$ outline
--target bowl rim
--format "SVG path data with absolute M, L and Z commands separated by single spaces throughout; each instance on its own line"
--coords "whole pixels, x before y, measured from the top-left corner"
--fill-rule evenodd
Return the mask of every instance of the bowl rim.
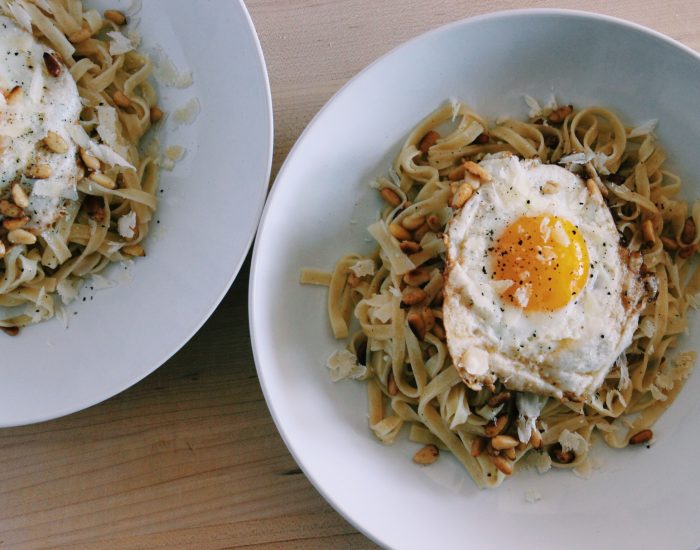
M 376 65 L 421 41 L 428 40 L 440 34 L 449 32 L 457 28 L 494 20 L 527 17 L 560 16 L 603 23 L 610 23 L 633 30 L 676 48 L 679 52 L 688 55 L 696 61 L 700 62 L 700 53 L 671 37 L 644 25 L 613 16 L 585 10 L 557 8 L 520 8 L 496 11 L 460 19 L 437 27 L 410 38 L 382 54 L 355 74 L 329 98 L 309 122 L 297 139 L 287 155 L 275 178 L 267 199 L 258 227 L 258 232 L 253 249 L 249 279 L 248 301 L 250 338 L 257 373 L 265 400 L 276 428 L 289 452 L 306 477 L 327 503 L 351 525 L 370 540 L 384 548 L 392 548 L 383 533 L 371 532 L 355 520 L 346 505 L 327 491 L 307 466 L 301 456 L 303 451 L 295 446 L 289 434 L 285 432 L 281 419 L 277 414 L 269 397 L 269 390 L 261 363 L 262 351 L 256 335 L 258 322 L 254 307 L 256 296 L 259 292 L 257 281 L 262 253 L 259 238 L 279 193 L 279 182 L 283 181 L 297 150 L 308 137 L 310 132 L 333 103 L 350 87 Z

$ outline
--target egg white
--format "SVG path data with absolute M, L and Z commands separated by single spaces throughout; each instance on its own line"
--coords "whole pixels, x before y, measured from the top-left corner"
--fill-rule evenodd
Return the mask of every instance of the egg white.
M 628 264 L 626 252 L 619 246 L 619 236 L 610 212 L 603 203 L 590 195 L 584 182 L 576 175 L 559 166 L 542 164 L 536 160 L 521 161 L 510 155 L 494 155 L 480 163 L 492 176 L 491 182 L 480 186 L 474 195 L 449 224 L 446 236 L 448 261 L 443 312 L 449 350 L 457 369 L 471 387 L 478 389 L 485 383 L 491 385 L 499 378 L 508 388 L 558 397 L 568 394 L 583 398 L 598 388 L 619 355 L 631 342 L 644 301 L 644 287 Z M 490 250 L 505 228 L 521 216 L 555 215 L 574 224 L 584 237 L 590 261 L 589 277 L 582 291 L 563 308 L 550 312 L 534 312 L 526 311 L 501 298 L 505 282 L 494 280 Z M 548 182 L 556 182 L 558 191 L 549 195 L 541 192 Z

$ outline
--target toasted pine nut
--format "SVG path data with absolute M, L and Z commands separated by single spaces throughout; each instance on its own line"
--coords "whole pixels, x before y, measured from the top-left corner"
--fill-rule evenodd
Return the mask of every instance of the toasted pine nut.
M 421 314 L 417 312 L 412 312 L 408 314 L 407 319 L 408 324 L 412 331 L 419 340 L 423 340 L 426 332 L 425 325 L 423 318 Z
M 83 42 L 87 40 L 91 37 L 92 33 L 89 27 L 84 27 L 77 31 L 71 34 L 68 38 L 71 43 L 75 44 Z
M 104 18 L 119 26 L 125 25 L 126 21 L 126 16 L 121 12 L 117 10 L 106 10 L 104 13 Z
M 55 56 L 48 52 L 43 53 L 43 59 L 48 72 L 54 77 L 60 76 L 61 72 L 61 66 Z
M 164 114 L 162 110 L 156 106 L 154 106 L 150 108 L 150 120 L 151 124 L 155 124 L 161 120 L 163 118 Z
M 506 475 L 511 475 L 513 472 L 512 466 L 509 461 L 505 458 L 501 456 L 489 456 L 489 459 L 499 471 Z
M 7 94 L 6 99 L 7 103 L 10 105 L 16 104 L 18 102 L 23 98 L 24 94 L 23 90 L 20 86 L 16 86 Z
M 692 243 L 696 237 L 696 226 L 694 221 L 692 217 L 687 218 L 680 238 L 680 242 L 687 245 Z
M 421 140 L 419 143 L 418 148 L 422 153 L 426 154 L 430 148 L 436 143 L 439 138 L 440 140 L 440 134 L 434 131 L 429 131 Z
M 430 228 L 427 223 L 423 223 L 419 228 L 415 230 L 413 236 L 416 241 L 420 242 L 425 235 L 430 231 Z
M 651 440 L 653 436 L 653 432 L 649 429 L 645 429 L 630 437 L 629 442 L 630 444 L 634 445 L 646 443 Z
M 403 276 L 403 280 L 407 285 L 412 286 L 419 286 L 428 282 L 431 278 L 430 272 L 424 267 L 419 267 L 409 271 Z
M 491 439 L 491 444 L 494 449 L 501 450 L 509 449 L 514 448 L 519 444 L 518 440 L 510 436 L 506 435 L 497 435 Z
M 96 171 L 100 169 L 101 165 L 99 160 L 84 149 L 80 148 L 80 154 L 81 158 L 86 167 L 90 170 Z
M 424 447 L 415 453 L 412 460 L 418 464 L 424 465 L 428 465 L 434 463 L 438 459 L 439 455 L 439 449 L 435 445 L 429 444 Z
M 9 231 L 16 230 L 21 228 L 25 226 L 29 223 L 29 218 L 26 216 L 18 218 L 4 218 L 2 224 L 5 229 Z
M 19 333 L 19 327 L 14 326 L 12 327 L 0 327 L 0 331 L 1 330 L 6 334 L 10 336 L 17 336 Z
M 102 173 L 98 172 L 94 172 L 89 175 L 89 179 L 99 185 L 108 189 L 116 189 L 116 184 L 114 180 L 108 176 Z
M 515 448 L 510 448 L 503 451 L 502 450 L 503 455 L 509 459 L 513 461 L 516 460 L 517 457 Z
M 146 255 L 144 250 L 142 246 L 138 244 L 131 244 L 133 245 L 128 245 L 121 248 L 122 252 L 128 255 L 138 257 L 142 257 Z
M 697 251 L 698 247 L 698 245 L 689 245 L 691 246 L 684 247 L 679 250 L 678 255 L 681 259 L 686 259 L 690 257 Z
M 26 175 L 28 178 L 37 179 L 46 179 L 52 176 L 52 170 L 50 166 L 46 164 L 34 164 L 27 170 Z
M 671 252 L 678 250 L 679 247 L 678 244 L 674 239 L 667 237 L 663 236 L 665 237 L 661 237 L 661 240 L 665 249 Z
M 394 207 L 399 206 L 402 202 L 401 198 L 396 192 L 389 188 L 385 188 L 387 187 L 381 189 L 379 193 L 383 200 L 389 204 Z
M 427 217 L 426 221 L 431 231 L 435 232 L 439 232 L 443 225 L 440 220 L 439 216 L 432 214 Z
M 10 243 L 14 244 L 31 245 L 35 243 L 37 239 L 35 235 L 23 229 L 14 229 L 9 232 L 7 236 Z
M 498 406 L 508 400 L 511 396 L 510 392 L 505 391 L 492 396 L 487 403 L 489 407 L 494 408 Z
M 359 285 L 361 280 L 358 276 L 353 273 L 348 273 L 347 283 L 350 288 L 355 288 Z
M 656 237 L 652 221 L 651 219 L 648 219 L 643 222 L 641 226 L 642 234 L 646 242 L 653 245 L 656 241 Z
M 14 204 L 9 201 L 5 200 L 0 200 L 0 214 L 6 217 L 14 218 L 23 216 L 24 212 L 18 205 Z
M 486 437 L 492 438 L 498 435 L 502 432 L 506 425 L 508 420 L 507 415 L 500 415 L 496 420 L 489 423 L 485 426 L 484 430 Z
M 421 248 L 419 244 L 413 241 L 407 240 L 409 241 L 404 241 L 400 242 L 400 250 L 406 254 L 414 254 L 420 251 Z
M 425 327 L 425 331 L 428 332 L 432 330 L 435 325 L 435 317 L 433 311 L 428 307 L 424 307 L 421 313 L 424 323 Z
M 69 148 L 65 140 L 58 134 L 54 132 L 49 131 L 47 135 L 43 140 L 46 146 L 53 152 L 59 154 L 63 154 L 67 152 Z
M 552 181 L 548 181 L 542 186 L 541 191 L 541 193 L 546 195 L 553 194 L 557 193 L 559 190 L 559 184 L 556 182 Z
M 389 394 L 389 395 L 394 396 L 398 394 L 398 388 L 394 377 L 393 372 L 390 371 L 388 376 L 387 385 L 387 390 Z
M 603 199 L 601 191 L 597 183 L 593 179 L 589 178 L 586 182 L 586 185 L 591 198 L 598 202 L 603 202 Z
M 412 231 L 417 229 L 422 226 L 425 222 L 425 217 L 421 216 L 408 216 L 402 219 L 401 224 L 405 229 Z
M 473 193 L 472 187 L 467 183 L 463 183 L 458 187 L 451 200 L 451 205 L 454 209 L 458 209 L 463 207 L 466 202 L 470 199 Z
M 465 170 L 482 181 L 483 182 L 489 182 L 492 178 L 490 173 L 478 164 L 472 161 L 465 161 L 464 166 Z
M 573 112 L 573 108 L 571 105 L 567 105 L 554 110 L 549 114 L 547 118 L 549 122 L 554 123 L 560 123 L 564 121 L 568 115 L 569 115 Z
M 0 243 L 0 258 L 4 257 L 6 252 L 6 249 L 4 244 L 1 240 Z
M 542 446 L 542 438 L 540 432 L 537 428 L 533 428 L 531 432 L 530 437 L 529 443 L 531 444 L 534 449 L 540 449 Z
M 436 323 L 432 330 L 432 332 L 438 339 L 442 341 L 446 341 L 446 334 L 444 328 L 440 325 Z
M 465 170 L 464 164 L 460 164 L 459 166 L 455 167 L 448 171 L 447 176 L 450 181 L 458 181 L 464 178 L 465 173 L 466 169 Z
M 395 223 L 391 223 L 389 226 L 389 231 L 394 237 L 400 241 L 412 240 L 412 236 L 411 233 L 399 224 Z
M 408 306 L 416 305 L 424 301 L 427 297 L 427 293 L 423 289 L 410 287 L 403 295 L 402 302 L 406 305 L 410 305 Z
M 472 457 L 477 457 L 481 455 L 484 450 L 486 446 L 486 441 L 484 438 L 477 436 L 472 441 L 471 446 L 470 453 Z
M 116 105 L 123 108 L 129 107 L 131 104 L 130 100 L 122 91 L 118 90 L 113 94 L 113 100 Z

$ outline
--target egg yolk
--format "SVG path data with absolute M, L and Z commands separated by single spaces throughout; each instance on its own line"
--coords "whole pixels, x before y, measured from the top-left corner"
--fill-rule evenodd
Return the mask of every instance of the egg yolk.
M 580 231 L 567 220 L 554 216 L 545 215 L 530 217 L 521 217 L 507 227 L 492 250 L 494 280 L 513 281 L 511 286 L 503 292 L 502 298 L 527 311 L 554 311 L 567 305 L 585 286 L 589 272 L 589 257 L 585 241 Z

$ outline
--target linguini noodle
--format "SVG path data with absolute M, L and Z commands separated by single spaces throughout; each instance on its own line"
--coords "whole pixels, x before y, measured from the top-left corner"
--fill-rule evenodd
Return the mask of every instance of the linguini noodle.
M 691 206 L 679 199 L 680 178 L 664 169 L 665 153 L 657 146 L 651 125 L 627 129 L 615 113 L 599 106 L 575 110 L 570 106 L 538 108 L 527 122 L 501 118 L 492 126 L 461 102 L 443 106 L 419 123 L 399 151 L 388 178 L 380 178 L 374 185 L 387 203 L 380 220 L 367 228 L 380 246 L 369 256 L 350 254 L 339 260 L 331 274 L 313 269 L 303 270 L 300 282 L 328 286 L 328 314 L 335 338 L 348 339 L 347 351 L 337 352 L 328 360 L 334 379 L 349 378 L 365 380 L 368 396 L 370 429 L 383 443 L 392 443 L 406 425 L 410 440 L 452 452 L 480 487 L 495 487 L 517 468 L 535 466 L 542 472 L 552 466 L 586 472 L 591 466 L 589 452 L 595 432 L 612 448 L 648 442 L 652 435 L 650 428 L 675 399 L 694 365 L 695 352 L 676 352 L 679 337 L 688 330 L 688 307 L 696 307 L 700 284 L 700 272 L 692 263 L 700 238 L 700 201 Z M 445 250 L 442 234 L 453 213 L 451 199 L 464 172 L 464 161 L 480 161 L 485 155 L 507 151 L 524 159 L 538 158 L 544 163 L 561 164 L 578 174 L 605 198 L 623 243 L 644 273 L 654 274 L 656 295 L 642 312 L 631 346 L 618 359 L 599 390 L 584 402 L 509 391 L 499 382 L 493 388 L 476 391 L 467 387 L 454 367 L 446 345 L 442 317 L 442 296 Z M 518 445 L 498 451 L 495 435 L 506 435 Z M 417 267 L 422 267 L 423 279 L 411 281 Z M 356 321 L 360 330 L 351 330 Z
M 16 332 L 16 328 L 46 320 L 59 313 L 62 308 L 56 299 L 59 293 L 66 303 L 78 290 L 85 278 L 103 271 L 109 264 L 145 255 L 141 244 L 148 234 L 150 222 L 157 203 L 156 196 L 158 169 L 156 156 L 142 151 L 140 146 L 146 133 L 162 112 L 156 106 L 157 94 L 148 80 L 152 70 L 151 60 L 131 49 L 114 51 L 107 33 L 119 32 L 122 14 L 104 18 L 97 10 L 85 8 L 80 0 L 2 0 L 0 10 L 3 14 L 31 25 L 34 37 L 53 50 L 76 82 L 82 105 L 79 124 L 69 129 L 69 134 L 80 148 L 94 154 L 91 167 L 85 157 L 79 161 L 78 200 L 66 200 L 59 219 L 48 228 L 35 229 L 36 244 L 8 244 L 7 232 L 1 236 L 8 248 L 0 266 L 0 309 L 4 314 L 0 319 L 0 327 Z M 117 227 L 122 216 L 134 220 L 128 237 Z M 86 32 L 87 39 L 78 39 L 76 33 Z

